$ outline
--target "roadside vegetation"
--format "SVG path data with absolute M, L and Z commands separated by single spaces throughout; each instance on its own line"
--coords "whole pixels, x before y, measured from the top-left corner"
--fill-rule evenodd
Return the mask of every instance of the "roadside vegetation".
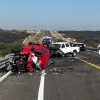
M 24 39 L 30 35 L 29 33 L 26 33 L 26 31 L 22 31 L 10 30 L 12 31 L 6 30 L 0 30 L 0 56 L 5 56 L 7 54 L 11 53 L 11 49 L 16 48 L 20 48 L 24 45 L 22 43 Z M 89 47 L 96 48 L 99 43 L 100 45 L 100 31 L 58 31 L 63 37 L 68 38 L 74 38 L 78 41 L 76 42 L 81 42 L 86 44 L 88 48 Z M 38 44 L 41 40 L 41 36 L 42 37 L 45 35 L 42 35 L 47 33 L 48 32 L 44 33 L 46 32 L 42 32 L 43 34 L 39 34 L 32 42 L 37 42 Z
M 6 55 L 7 54 L 11 53 L 11 49 L 15 48 L 19 48 L 23 46 L 22 42 L 29 34 L 28 35 L 25 31 L 21 31 L 11 30 L 12 31 L 6 30 L 0 30 L 0 57 L 2 57 Z
M 7 54 L 11 53 L 11 49 L 16 48 L 21 48 L 23 46 L 22 42 L 17 42 L 19 41 L 12 43 L 0 43 L 0 56 L 5 56 Z
M 89 47 L 95 48 L 99 45 L 97 44 L 100 44 L 100 31 L 57 31 L 60 33 L 65 37 L 68 38 L 74 38 L 78 41 L 76 42 L 81 42 L 86 44 L 88 48 Z

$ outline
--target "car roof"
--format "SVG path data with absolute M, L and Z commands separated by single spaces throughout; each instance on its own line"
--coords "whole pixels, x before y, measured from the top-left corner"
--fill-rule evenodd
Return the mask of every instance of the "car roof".
M 75 42 L 73 43 L 76 44 L 83 44 L 85 43 Z
M 44 39 L 51 39 L 53 38 L 49 36 L 45 36 L 45 37 L 42 38 Z
M 54 44 L 65 44 L 69 42 L 54 42 L 56 43 L 51 43 Z
M 86 46 L 86 44 L 78 42 L 77 42 L 72 43 L 78 45 L 82 45 Z

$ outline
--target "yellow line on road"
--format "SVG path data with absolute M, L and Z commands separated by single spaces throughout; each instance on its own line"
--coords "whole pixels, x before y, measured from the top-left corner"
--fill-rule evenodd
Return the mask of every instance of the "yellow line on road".
M 97 69 L 100 69 L 100 66 L 98 66 L 89 62 L 77 57 L 74 57 L 77 59 L 93 67 Z

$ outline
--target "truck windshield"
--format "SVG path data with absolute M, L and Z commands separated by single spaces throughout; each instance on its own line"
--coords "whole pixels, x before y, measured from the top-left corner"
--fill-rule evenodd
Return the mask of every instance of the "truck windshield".
M 59 48 L 60 48 L 60 44 L 52 44 L 52 47 Z

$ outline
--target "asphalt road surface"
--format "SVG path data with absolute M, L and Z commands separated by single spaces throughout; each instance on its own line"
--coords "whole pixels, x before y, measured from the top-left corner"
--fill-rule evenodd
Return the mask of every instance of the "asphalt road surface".
M 32 73 L 34 74 L 32 75 L 28 75 L 30 74 L 26 73 L 19 75 L 11 75 L 4 81 L 0 84 L 0 100 L 100 100 L 100 56 L 95 52 L 88 51 L 80 53 L 75 58 L 71 57 L 61 58 L 54 58 L 50 61 L 52 62 L 53 59 L 54 63 L 50 64 L 46 69 L 41 72 L 36 71 Z

